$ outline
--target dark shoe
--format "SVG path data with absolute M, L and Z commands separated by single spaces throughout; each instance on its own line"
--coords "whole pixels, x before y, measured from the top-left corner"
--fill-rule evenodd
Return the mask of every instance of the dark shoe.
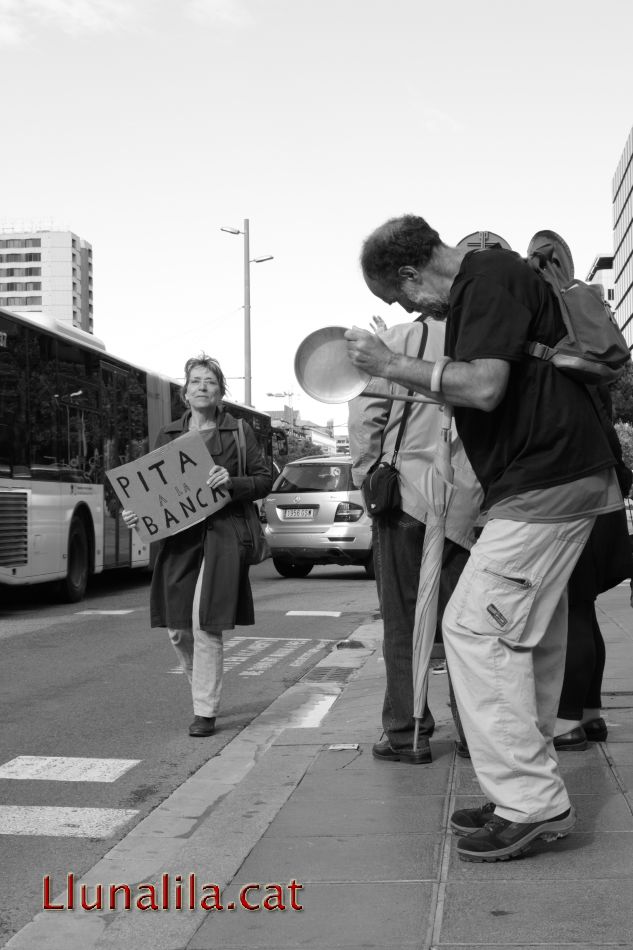
M 487 802 L 478 808 L 457 810 L 451 815 L 450 822 L 451 831 L 458 835 L 469 835 L 478 830 L 484 827 L 494 814 L 495 804 L 491 802 Z
M 559 751 L 584 751 L 587 747 L 587 737 L 583 726 L 578 726 L 568 732 L 554 738 L 554 748 Z
M 583 727 L 587 740 L 594 742 L 601 742 L 606 741 L 608 734 L 608 729 L 605 720 L 601 717 L 599 717 L 583 724 Z
M 466 743 L 460 740 L 455 740 L 455 750 L 456 754 L 460 757 L 469 759 L 471 758 L 470 753 L 468 747 Z
M 215 717 L 205 717 L 196 715 L 189 727 L 189 735 L 193 737 L 207 737 L 212 735 L 215 731 Z
M 388 761 L 401 761 L 410 764 L 429 764 L 432 760 L 432 756 L 429 739 L 423 735 L 418 738 L 418 745 L 415 752 L 412 747 L 408 748 L 393 749 L 387 739 L 377 743 L 372 747 L 372 753 L 375 758 Z
M 457 853 L 462 860 L 473 862 L 490 862 L 507 860 L 526 852 L 534 840 L 540 838 L 549 841 L 564 837 L 573 829 L 576 821 L 575 811 L 571 808 L 561 814 L 545 821 L 530 823 L 515 823 L 494 814 L 487 822 L 484 827 L 467 836 L 461 838 L 457 845 Z

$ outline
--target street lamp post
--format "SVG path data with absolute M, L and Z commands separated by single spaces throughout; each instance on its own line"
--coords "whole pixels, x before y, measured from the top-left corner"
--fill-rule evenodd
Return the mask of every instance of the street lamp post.
M 252 405 L 251 385 L 252 381 L 251 362 L 251 315 L 250 292 L 250 262 L 258 263 L 273 259 L 273 254 L 250 259 L 249 219 L 244 219 L 243 230 L 231 227 L 221 227 L 220 230 L 235 235 L 242 234 L 244 239 L 244 376 L 245 380 L 244 399 L 246 405 Z

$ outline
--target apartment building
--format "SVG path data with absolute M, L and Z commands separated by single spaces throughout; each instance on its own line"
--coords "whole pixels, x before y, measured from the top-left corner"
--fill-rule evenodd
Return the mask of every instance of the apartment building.
M 19 313 L 44 312 L 62 322 L 93 333 L 92 246 L 70 231 L 39 230 L 35 231 L 0 230 L 0 307 Z
M 633 128 L 629 135 L 616 169 L 613 181 L 613 206 L 614 248 L 613 267 L 615 286 L 615 311 L 616 319 L 630 348 L 633 349 Z

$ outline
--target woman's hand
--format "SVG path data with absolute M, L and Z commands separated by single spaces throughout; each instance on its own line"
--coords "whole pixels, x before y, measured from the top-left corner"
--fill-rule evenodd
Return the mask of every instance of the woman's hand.
M 387 325 L 383 318 L 378 315 L 374 315 L 371 319 L 371 327 L 374 332 L 377 333 L 385 331 L 387 329 Z
M 214 465 L 209 472 L 209 476 L 207 480 L 207 485 L 212 489 L 225 488 L 230 489 L 232 486 L 232 480 L 226 468 L 216 465 Z
M 130 510 L 124 509 L 121 512 L 121 517 L 128 529 L 134 528 L 137 524 L 139 519 L 136 513 Z

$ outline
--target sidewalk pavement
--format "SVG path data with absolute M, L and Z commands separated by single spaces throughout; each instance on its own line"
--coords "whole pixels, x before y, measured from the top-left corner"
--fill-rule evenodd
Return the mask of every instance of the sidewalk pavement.
M 483 802 L 470 762 L 455 757 L 446 674 L 439 669 L 430 679 L 430 704 L 438 723 L 432 741 L 433 763 L 425 766 L 380 762 L 371 757 L 371 746 L 380 736 L 380 714 L 384 684 L 380 621 L 359 628 L 353 636 L 363 647 L 335 650 L 320 667 L 324 680 L 341 687 L 335 702 L 316 728 L 285 728 L 232 790 L 211 796 L 203 772 L 221 767 L 227 747 L 156 811 L 170 816 L 162 831 L 171 844 L 162 854 L 160 838 L 148 827 L 135 836 L 144 842 L 147 871 L 129 843 L 137 828 L 112 853 L 128 846 L 127 881 L 134 866 L 141 881 L 150 870 L 197 876 L 199 890 L 207 881 L 222 884 L 224 910 L 120 911 L 93 917 L 86 913 L 42 914 L 8 943 L 9 948 L 118 948 L 128 950 L 273 950 L 379 948 L 383 950 L 473 950 L 479 948 L 538 950 L 596 950 L 605 947 L 633 950 L 633 616 L 626 584 L 598 598 L 598 618 L 608 647 L 603 699 L 610 736 L 605 744 L 591 744 L 588 751 L 560 753 L 561 767 L 580 819 L 569 837 L 550 844 L 537 842 L 523 858 L 488 865 L 460 862 L 447 823 L 453 809 Z M 286 910 L 244 910 L 239 903 L 239 890 L 249 883 L 248 901 L 286 902 Z M 121 870 L 113 860 L 109 878 L 98 865 L 84 881 L 114 881 Z M 292 894 L 288 883 L 301 884 Z M 194 781 L 188 798 L 183 790 Z

